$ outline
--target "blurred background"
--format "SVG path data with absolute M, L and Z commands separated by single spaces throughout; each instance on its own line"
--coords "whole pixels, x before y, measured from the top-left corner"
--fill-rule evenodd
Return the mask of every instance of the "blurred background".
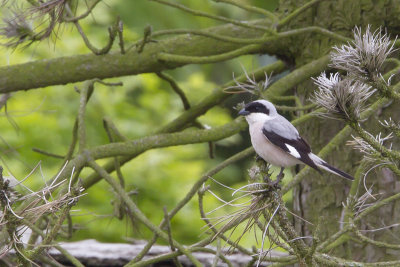
M 62 160 L 45 156 L 31 150 L 35 148 L 60 155 L 65 155 L 71 141 L 71 134 L 79 103 L 79 96 L 73 86 L 80 87 L 80 83 L 61 86 L 56 86 L 15 93 L 8 100 L 6 109 L 2 109 L 0 120 L 0 161 L 5 170 L 4 174 L 20 180 L 31 174 L 24 184 L 34 189 L 38 189 L 59 170 Z M 132 196 L 145 214 L 154 222 L 160 222 L 163 217 L 163 206 L 170 210 L 182 199 L 197 179 L 208 170 L 235 153 L 249 146 L 248 134 L 246 130 L 239 135 L 215 143 L 214 158 L 210 158 L 208 144 L 189 145 L 148 151 L 127 164 L 122 169 L 128 190 L 134 192 Z M 123 82 L 123 86 L 111 87 L 98 84 L 87 108 L 87 131 L 89 146 L 109 143 L 102 120 L 105 116 L 113 121 L 122 134 L 132 140 L 152 133 L 178 116 L 183 110 L 181 101 L 168 84 L 153 74 L 146 74 L 106 80 L 110 82 Z M 91 16 L 84 20 L 81 25 L 92 43 L 97 47 L 103 47 L 108 39 L 107 27 L 115 22 L 119 14 L 124 25 L 126 47 L 143 37 L 143 29 L 150 24 L 154 31 L 166 29 L 201 29 L 218 25 L 216 21 L 191 15 L 176 9 L 145 0 L 128 1 L 118 0 L 106 0 L 99 3 Z M 122 221 L 114 217 L 113 201 L 115 197 L 106 183 L 102 181 L 89 189 L 74 208 L 73 221 L 77 225 L 73 240 L 92 238 L 105 242 L 124 242 L 131 239 L 148 239 L 153 233 L 123 217 Z M 255 55 L 242 57 L 221 63 L 201 65 L 190 65 L 166 72 L 175 78 L 188 97 L 191 104 L 195 104 L 214 89 L 242 74 L 244 69 L 250 71 L 275 61 L 272 57 Z M 0 46 L 0 66 L 13 65 L 30 61 L 90 53 L 74 27 L 70 25 L 63 24 L 50 39 L 26 47 L 10 48 Z M 173 236 L 180 242 L 187 243 L 198 240 L 205 229 L 198 210 L 196 198 L 172 219 Z M 179 2 L 191 8 L 244 21 L 257 18 L 257 15 L 232 6 L 207 0 L 186 0 Z M 250 99 L 238 94 L 222 106 L 214 108 L 199 119 L 201 123 L 213 127 L 225 124 L 236 117 L 235 104 Z M 213 178 L 230 187 L 238 188 L 246 184 L 247 171 L 254 161 L 252 157 L 227 168 Z M 242 0 L 265 9 L 275 10 L 278 0 Z M 209 180 L 212 190 L 225 199 L 231 199 L 232 191 Z M 206 195 L 205 202 L 208 211 L 223 204 L 211 195 Z M 4 20 L 13 11 L 2 6 L 0 14 Z M 14 8 L 23 8 L 27 1 L 17 0 Z M 232 210 L 226 207 L 212 216 L 227 214 Z M 81 3 L 76 11 L 78 15 L 85 10 L 85 5 Z M 248 239 L 243 242 L 253 245 L 253 240 Z M 116 41 L 113 49 L 119 49 Z M 82 172 L 85 176 L 91 172 Z M 36 171 L 30 174 L 37 165 Z

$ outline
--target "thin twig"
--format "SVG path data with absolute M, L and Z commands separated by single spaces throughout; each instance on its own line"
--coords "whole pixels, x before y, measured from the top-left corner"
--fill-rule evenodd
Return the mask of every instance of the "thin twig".
M 80 25 L 79 20 L 75 20 L 71 21 L 73 22 L 75 26 L 82 38 L 84 42 L 88 49 L 92 51 L 95 55 L 100 55 L 107 54 L 110 50 L 112 46 L 115 39 L 115 27 L 109 27 L 108 30 L 109 34 L 109 38 L 108 42 L 105 47 L 101 49 L 97 49 L 97 48 L 93 46 Z M 73 14 L 70 8 L 68 3 L 66 3 L 65 7 L 67 12 L 69 16 L 73 16 Z
M 168 82 L 175 93 L 179 96 L 181 100 L 185 110 L 191 109 L 190 108 L 191 106 L 184 92 L 179 86 L 173 78 L 169 75 L 161 72 L 157 72 L 156 75 L 162 79 Z
M 45 151 L 38 148 L 32 148 L 32 151 L 45 155 L 51 157 L 60 159 L 64 159 L 66 157 L 61 155 L 60 155 Z
M 215 2 L 221 2 L 233 5 L 243 9 L 251 12 L 256 13 L 263 15 L 267 17 L 273 21 L 275 21 L 278 19 L 276 15 L 273 13 L 267 10 L 250 5 L 245 4 L 244 2 L 240 2 L 235 0 L 212 0 Z
M 279 29 L 286 25 L 292 20 L 301 14 L 303 14 L 305 10 L 309 8 L 322 1 L 323 0 L 315 0 L 308 2 L 304 5 L 298 8 L 291 13 L 283 19 L 279 21 L 279 23 L 275 26 Z
M 62 19 L 66 22 L 76 22 L 80 20 L 85 18 L 92 13 L 93 9 L 97 6 L 97 4 L 101 2 L 103 0 L 96 0 L 96 1 L 92 3 L 92 5 L 88 7 L 87 11 L 78 16 L 72 17 L 66 17 Z
M 173 243 L 171 227 L 169 215 L 167 210 L 166 206 L 163 207 L 164 215 L 164 221 L 166 221 L 166 228 L 168 235 L 168 241 L 172 252 L 176 251 L 176 249 Z M 182 267 L 182 265 L 179 261 L 177 257 L 174 257 L 173 259 L 175 266 Z
M 176 3 L 170 2 L 163 0 L 149 0 L 156 2 L 169 6 L 182 10 L 196 16 L 206 17 L 212 19 L 229 23 L 239 26 L 252 29 L 260 30 L 272 33 L 274 31 L 266 27 L 256 25 L 252 25 L 237 20 L 231 19 L 224 17 L 211 14 L 189 8 L 183 5 Z

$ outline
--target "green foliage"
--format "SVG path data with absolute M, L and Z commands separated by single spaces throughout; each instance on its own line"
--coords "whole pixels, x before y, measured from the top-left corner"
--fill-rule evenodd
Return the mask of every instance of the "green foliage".
M 81 88 L 82 84 L 62 86 L 54 86 L 43 89 L 14 93 L 7 103 L 7 110 L 0 119 L 1 137 L 1 160 L 6 170 L 4 175 L 12 175 L 21 181 L 40 161 L 40 167 L 26 180 L 25 185 L 37 190 L 59 170 L 62 160 L 49 157 L 32 151 L 33 148 L 64 156 L 71 141 L 71 135 L 79 104 L 79 96 L 73 87 Z M 98 84 L 88 106 L 86 116 L 88 143 L 89 147 L 109 142 L 102 124 L 102 118 L 107 117 L 113 121 L 122 134 L 131 139 L 138 138 L 153 133 L 163 125 L 177 117 L 183 109 L 180 99 L 172 91 L 169 84 L 163 81 L 153 74 L 107 80 L 111 82 L 123 81 L 124 87 L 112 87 Z M 224 149 L 229 146 L 229 151 L 238 150 L 242 139 L 238 136 L 217 143 L 217 158 L 209 159 L 208 145 L 202 144 L 161 149 L 146 152 L 124 167 L 123 171 L 128 191 L 132 190 L 137 193 L 131 197 L 152 221 L 157 222 L 163 218 L 162 206 L 166 206 L 168 210 L 174 207 L 201 174 L 228 156 Z M 150 24 L 154 30 L 174 28 L 202 28 L 218 25 L 215 21 L 205 18 L 195 17 L 157 3 L 144 1 L 120 1 L 115 0 L 98 4 L 91 17 L 83 22 L 82 27 L 95 47 L 102 47 L 107 41 L 107 26 L 115 21 L 116 14 L 120 15 L 124 25 L 124 34 L 127 44 L 143 36 L 143 27 Z M 112 202 L 116 200 L 116 196 L 104 181 L 89 189 L 72 213 L 73 222 L 81 225 L 72 239 L 95 238 L 101 241 L 115 242 L 122 241 L 126 238 L 147 239 L 153 233 L 126 218 L 120 221 L 112 217 L 113 209 Z M 242 67 L 257 68 L 259 63 L 251 55 L 231 62 L 212 65 L 194 66 L 179 70 L 170 71 L 193 105 L 219 85 L 231 79 L 233 70 L 237 73 L 242 72 Z M 0 47 L 0 65 L 12 65 L 38 59 L 75 55 L 89 52 L 72 25 L 63 25 L 56 29 L 50 41 L 44 41 L 23 49 L 10 50 Z M 185 243 L 195 241 L 204 229 L 194 200 L 171 221 L 174 238 Z M 185 3 L 192 8 L 239 19 L 249 19 L 257 17 L 237 8 L 208 1 L 198 1 L 192 0 Z M 231 120 L 233 111 L 230 107 L 219 107 L 212 110 L 198 120 L 213 127 L 225 124 Z M 244 185 L 245 168 L 232 166 L 217 177 L 229 185 Z M 221 205 L 217 199 L 208 197 L 206 201 L 209 206 Z M 83 175 L 91 173 L 84 170 Z

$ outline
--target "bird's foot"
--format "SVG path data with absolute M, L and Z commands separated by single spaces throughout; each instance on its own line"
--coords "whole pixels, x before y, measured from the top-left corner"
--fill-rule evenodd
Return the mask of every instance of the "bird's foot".
M 276 182 L 277 180 L 278 184 L 284 177 L 283 169 L 277 176 Z
M 268 186 L 273 190 L 280 190 L 281 188 L 280 182 L 281 180 L 279 179 L 275 179 L 277 180 L 271 181 L 268 182 Z
M 284 171 L 283 173 L 284 168 L 282 167 L 279 173 L 276 178 L 277 179 L 273 181 L 269 181 L 268 185 L 271 187 L 275 188 L 276 189 L 281 189 L 280 183 L 282 180 L 284 176 Z

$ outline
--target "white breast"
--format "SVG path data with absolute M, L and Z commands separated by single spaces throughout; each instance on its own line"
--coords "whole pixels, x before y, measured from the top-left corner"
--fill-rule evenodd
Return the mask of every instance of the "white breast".
M 273 165 L 281 167 L 287 167 L 302 163 L 302 162 L 297 159 L 284 151 L 280 148 L 271 143 L 264 135 L 262 131 L 263 123 L 255 122 L 249 125 L 249 130 L 252 144 L 257 154 L 261 157 L 267 162 Z

